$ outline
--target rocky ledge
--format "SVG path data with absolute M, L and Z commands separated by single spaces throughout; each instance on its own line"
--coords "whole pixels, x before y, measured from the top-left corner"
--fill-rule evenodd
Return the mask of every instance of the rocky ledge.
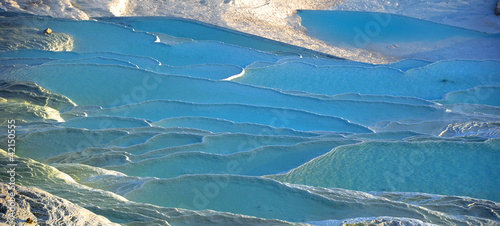
M 116 225 L 103 216 L 97 215 L 86 209 L 42 190 L 35 188 L 20 186 L 12 187 L 5 183 L 0 183 L 0 225 L 6 224 L 9 225 Z

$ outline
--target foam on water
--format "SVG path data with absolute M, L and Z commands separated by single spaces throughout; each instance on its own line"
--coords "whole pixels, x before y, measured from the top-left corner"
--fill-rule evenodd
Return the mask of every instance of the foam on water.
M 431 134 L 437 136 L 442 136 L 447 129 L 447 128 L 457 124 L 481 123 L 485 123 L 489 121 L 495 121 L 498 119 L 494 118 L 489 120 L 485 120 L 480 118 L 472 118 L 471 121 L 450 119 L 443 121 L 442 120 L 438 121 L 412 122 L 382 122 L 378 123 L 371 128 L 378 133 L 381 132 L 399 132 L 399 133 L 408 131 L 425 134 Z M 489 138 L 487 135 L 485 138 L 481 138 L 478 140 L 483 140 Z M 481 137 L 481 134 L 475 134 L 480 137 Z M 475 138 L 479 137 L 473 136 Z
M 382 217 L 364 217 L 360 218 L 348 219 L 336 220 L 332 220 L 318 221 L 306 222 L 312 225 L 326 226 L 343 225 L 384 225 L 388 224 L 389 225 L 393 224 L 398 225 L 403 225 L 426 226 L 434 226 L 435 224 L 426 223 L 422 221 L 414 219 L 408 218 L 404 218 Z
M 500 124 L 499 122 L 470 122 L 466 123 L 461 123 L 451 124 L 439 135 L 445 137 L 453 137 L 474 136 L 479 136 L 493 138 L 499 138 L 500 136 L 499 130 Z

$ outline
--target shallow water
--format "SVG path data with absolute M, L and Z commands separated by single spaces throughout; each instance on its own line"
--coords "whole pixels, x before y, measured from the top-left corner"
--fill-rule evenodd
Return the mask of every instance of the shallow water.
M 434 61 L 409 59 L 386 65 L 378 65 L 349 61 L 212 26 L 169 18 L 101 18 L 96 21 L 79 21 L 3 13 L 0 20 L 15 21 L 20 32 L 37 31 L 29 35 L 44 37 L 41 41 L 59 45 L 59 36 L 45 36 L 39 33 L 41 27 L 49 26 L 57 33 L 63 33 L 74 40 L 72 52 L 45 51 L 36 45 L 24 46 L 1 52 L 0 115 L 2 143 L 7 144 L 9 119 L 16 119 L 16 183 L 39 188 L 68 201 L 119 224 L 201 225 L 214 224 L 248 225 L 253 224 L 285 225 L 295 223 L 307 223 L 315 225 L 338 225 L 345 223 L 389 222 L 422 225 L 500 224 L 498 188 L 500 184 L 498 163 L 500 156 L 500 112 L 496 93 L 500 82 L 497 72 L 500 68 L 499 61 L 454 60 Z M 8 171 L 8 149 L 2 147 L 2 172 Z M 179 32 L 177 26 L 198 27 Z M 8 174 L 1 173 L 2 182 L 10 179 Z M 40 222 L 45 218 L 34 215 Z M 14 37 L 11 41 L 22 42 Z
M 310 35 L 331 42 L 340 43 L 351 46 L 355 46 L 363 48 L 372 43 L 388 43 L 421 42 L 437 42 L 441 40 L 456 38 L 462 38 L 469 39 L 490 36 L 487 34 L 465 29 L 421 20 L 394 14 L 362 12 L 336 11 L 301 10 L 297 13 L 302 19 L 302 24 Z

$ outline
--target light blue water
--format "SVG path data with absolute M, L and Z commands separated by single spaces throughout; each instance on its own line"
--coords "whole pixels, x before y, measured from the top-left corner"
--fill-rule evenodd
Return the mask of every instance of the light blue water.
M 256 134 L 260 134 L 264 131 L 266 131 L 265 134 L 282 135 L 299 136 L 317 136 L 318 134 L 311 133 L 293 130 L 288 128 L 276 128 L 259 124 L 245 123 L 237 123 L 230 121 L 217 118 L 197 117 L 191 117 L 182 117 L 170 118 L 166 119 L 153 123 L 154 125 L 163 127 L 167 128 L 172 127 L 197 128 L 209 131 L 216 133 L 237 133 Z
M 500 62 L 492 60 L 485 61 L 453 60 L 432 62 L 416 59 L 409 59 L 386 65 L 376 65 L 330 58 L 315 52 L 198 23 L 170 18 L 100 18 L 96 21 L 77 21 L 1 13 L 0 21 L 36 39 L 18 48 L 8 43 L 23 43 L 21 39 L 9 36 L 8 42 L 0 42 L 0 49 L 11 49 L 0 53 L 0 103 L 1 143 L 7 144 L 7 120 L 15 118 L 17 127 L 16 156 L 19 185 L 36 187 L 63 198 L 119 224 L 200 225 L 287 225 L 306 222 L 314 224 L 381 221 L 445 225 L 500 225 L 499 202 L 500 114 L 498 96 Z M 481 34 L 393 15 L 389 33 L 378 40 L 435 40 L 458 36 L 470 37 Z M 348 12 L 335 14 L 335 23 L 342 23 L 338 42 L 354 34 L 347 29 L 372 18 L 372 14 Z M 310 33 L 315 22 L 329 21 L 331 12 L 300 11 L 304 24 Z M 40 50 L 45 44 L 71 46 L 72 51 L 63 52 Z M 7 172 L 8 154 L 3 144 L 0 158 L 2 172 Z M 47 27 L 62 35 L 44 36 L 38 31 Z M 411 27 L 435 33 L 411 34 Z M 60 37 L 71 37 L 72 44 L 60 43 Z M 9 175 L 0 173 L 1 182 L 9 181 Z M 234 75 L 241 75 L 231 81 L 223 80 Z M 356 21 L 341 21 L 356 16 Z
M 246 69 L 244 76 L 234 79 L 234 81 L 249 84 L 286 90 L 302 91 L 312 93 L 331 95 L 346 93 L 352 93 L 418 97 L 429 100 L 440 99 L 447 93 L 457 90 L 469 89 L 478 86 L 494 86 L 500 83 L 500 77 L 496 75 L 500 67 L 500 63 L 496 61 L 442 61 L 416 68 L 403 72 L 392 67 L 383 66 L 375 67 L 365 67 L 340 65 L 332 66 L 320 66 L 295 62 L 290 62 L 259 68 Z M 470 68 L 477 68 L 471 72 Z
M 126 17 L 124 18 L 98 18 L 99 21 L 114 22 L 137 30 L 163 34 L 176 37 L 187 38 L 197 40 L 215 40 L 226 43 L 279 54 L 290 54 L 295 53 L 299 55 L 312 56 L 317 55 L 322 56 L 323 54 L 299 48 L 282 43 L 267 39 L 261 38 L 251 35 L 203 23 L 175 18 L 153 17 Z
M 497 193 L 490 193 L 484 191 L 494 190 L 500 186 L 500 180 L 495 179 L 487 180 L 478 180 L 478 178 L 498 178 L 500 170 L 496 162 L 500 160 L 497 151 L 499 139 L 483 143 L 464 143 L 460 144 L 444 141 L 418 143 L 378 142 L 370 142 L 357 145 L 341 147 L 333 150 L 329 153 L 302 166 L 283 176 L 279 176 L 279 180 L 289 182 L 321 187 L 342 187 L 355 190 L 368 191 L 386 191 L 395 190 L 432 193 L 439 193 L 449 195 L 462 194 L 468 196 L 474 195 L 478 197 L 490 200 L 496 200 L 500 198 Z M 398 169 L 393 172 L 389 169 Z
M 476 104 L 480 104 L 492 106 L 500 107 L 500 100 L 496 97 L 500 96 L 500 87 L 496 86 L 485 86 L 483 87 L 476 87 L 472 89 L 453 92 L 446 95 L 442 103 L 451 104 L 457 103 Z
M 297 14 L 302 18 L 301 24 L 307 29 L 306 32 L 313 37 L 332 43 L 354 47 L 363 48 L 372 43 L 395 43 L 423 41 L 433 42 L 455 38 L 463 38 L 468 39 L 482 37 L 497 37 L 494 35 L 490 35 L 483 33 L 422 20 L 393 14 L 370 12 L 329 11 L 299 10 Z

